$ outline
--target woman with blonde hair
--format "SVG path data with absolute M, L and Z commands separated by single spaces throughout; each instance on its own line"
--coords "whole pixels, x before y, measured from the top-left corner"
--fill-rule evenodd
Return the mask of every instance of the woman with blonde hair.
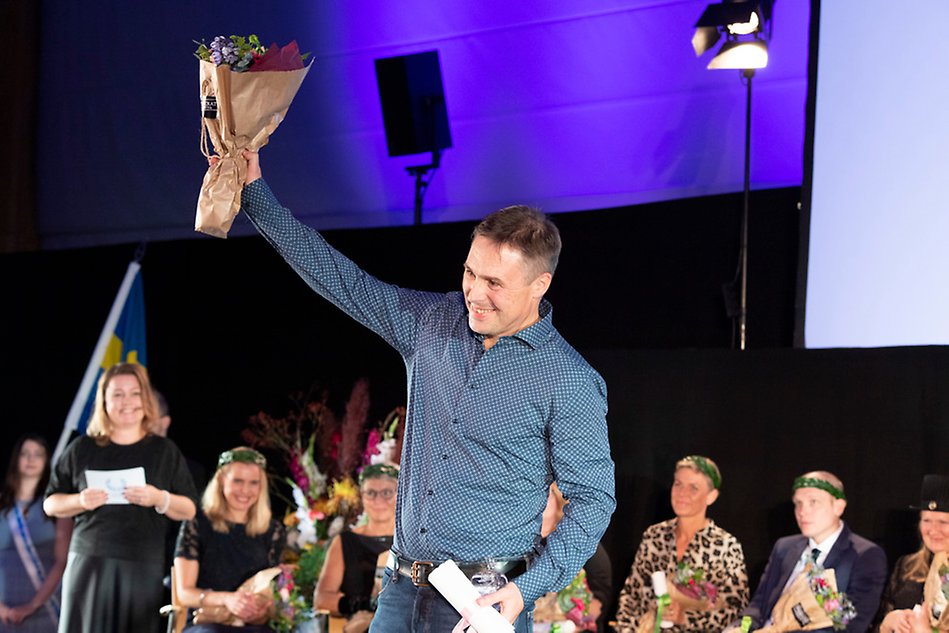
M 223 452 L 218 459 L 218 468 L 204 492 L 202 499 L 202 511 L 193 519 L 183 524 L 179 536 L 175 560 L 175 580 L 178 600 L 184 606 L 192 608 L 224 607 L 228 620 L 232 616 L 247 624 L 239 628 L 222 623 L 199 623 L 186 629 L 195 633 L 214 632 L 235 630 L 246 633 L 271 630 L 263 624 L 269 617 L 270 600 L 239 589 L 242 583 L 259 571 L 277 565 L 285 545 L 285 530 L 281 523 L 273 519 L 270 505 L 265 457 L 256 450 L 241 446 Z
M 156 615 L 163 601 L 164 539 L 168 520 L 184 520 L 194 516 L 196 492 L 184 458 L 174 442 L 150 432 L 158 414 L 146 369 L 135 363 L 119 363 L 104 371 L 96 390 L 95 409 L 86 434 L 68 445 L 53 470 L 43 506 L 45 513 L 59 518 L 74 517 L 74 527 L 63 582 L 62 612 L 58 631 L 73 633 L 158 632 L 160 621 Z M 99 471 L 109 490 L 89 486 L 87 479 L 92 471 Z
M 913 607 L 924 602 L 924 586 L 935 554 L 949 551 L 949 476 L 937 474 L 926 474 L 921 487 L 919 506 L 912 507 L 920 512 L 918 526 L 921 542 L 918 550 L 897 560 L 888 583 L 884 590 L 877 618 L 881 621 L 879 628 L 880 633 L 900 632 L 909 633 L 913 630 L 914 618 Z

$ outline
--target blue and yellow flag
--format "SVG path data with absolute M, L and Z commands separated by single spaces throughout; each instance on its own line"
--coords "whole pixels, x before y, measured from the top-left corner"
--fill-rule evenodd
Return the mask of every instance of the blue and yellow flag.
M 116 297 L 78 391 L 66 419 L 61 437 L 54 453 L 54 459 L 58 458 L 68 442 L 73 432 L 84 433 L 94 407 L 96 386 L 104 370 L 119 362 L 136 362 L 147 366 L 144 295 L 139 263 L 131 262 Z

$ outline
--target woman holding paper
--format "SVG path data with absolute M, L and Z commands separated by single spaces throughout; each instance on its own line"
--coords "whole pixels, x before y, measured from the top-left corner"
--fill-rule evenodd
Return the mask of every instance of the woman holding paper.
M 266 596 L 240 589 L 242 584 L 261 570 L 273 567 L 279 563 L 286 539 L 283 525 L 272 517 L 269 496 L 265 457 L 256 450 L 246 447 L 236 447 L 219 455 L 217 470 L 204 492 L 202 499 L 202 511 L 193 519 L 182 524 L 175 555 L 175 579 L 178 601 L 184 606 L 199 610 L 198 624 L 186 630 L 196 633 L 234 631 L 249 633 L 272 630 L 262 624 L 268 619 L 271 602 L 270 584 L 266 585 Z M 239 628 L 230 626 L 236 618 L 248 624 Z
M 134 363 L 120 363 L 107 369 L 98 382 L 94 410 L 85 436 L 77 438 L 65 450 L 53 470 L 43 506 L 47 513 L 56 517 L 74 517 L 75 524 L 63 581 L 63 601 L 59 631 L 66 633 L 158 632 L 160 621 L 157 614 L 163 600 L 164 537 L 168 520 L 182 520 L 194 517 L 196 493 L 184 457 L 173 442 L 150 431 L 159 414 L 145 367 Z
M 665 574 L 672 602 L 663 610 L 662 619 L 672 624 L 674 631 L 720 631 L 737 618 L 739 611 L 748 603 L 748 580 L 741 546 L 736 538 L 716 525 L 707 515 L 707 509 L 718 497 L 721 484 L 720 472 L 712 459 L 694 454 L 676 462 L 671 498 L 675 518 L 649 527 L 643 536 L 628 578 L 619 598 L 616 631 L 630 633 L 652 627 L 657 609 L 657 601 L 652 582 L 652 573 L 661 572 Z
M 949 550 L 949 476 L 934 474 L 924 476 L 920 496 L 920 505 L 913 508 L 920 511 L 918 527 L 921 539 L 921 546 L 915 553 L 901 557 L 897 560 L 889 581 L 884 590 L 878 615 L 880 633 L 900 632 L 907 633 L 913 632 L 914 606 L 928 601 L 927 607 L 932 608 L 932 596 L 924 595 L 924 587 L 935 557 L 941 553 L 940 560 Z M 939 631 L 949 630 L 949 626 L 938 626 Z
M 72 521 L 64 519 L 53 520 L 44 513 L 39 502 L 50 477 L 49 448 L 44 438 L 34 434 L 24 434 L 14 445 L 0 498 L 0 632 L 47 633 L 55 632 L 57 628 L 59 604 L 59 584 L 63 574 L 72 526 Z

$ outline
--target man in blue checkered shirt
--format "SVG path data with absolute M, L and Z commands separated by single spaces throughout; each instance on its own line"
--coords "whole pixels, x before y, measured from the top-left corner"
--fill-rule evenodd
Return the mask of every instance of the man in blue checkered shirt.
M 497 605 L 518 632 L 530 632 L 534 601 L 545 593 L 565 587 L 593 553 L 615 507 L 614 474 L 606 428 L 606 384 L 552 326 L 552 306 L 543 298 L 552 280 L 561 247 L 558 229 L 542 213 L 524 206 L 508 207 L 490 215 L 475 228 L 463 272 L 462 292 L 442 294 L 407 290 L 376 280 L 328 245 L 318 233 L 298 222 L 275 198 L 262 179 L 257 153 L 244 152 L 249 166 L 241 206 L 257 229 L 314 290 L 387 341 L 402 355 L 407 368 L 408 404 L 393 549 L 370 632 L 449 631 L 460 616 L 427 581 L 430 570 L 452 558 L 466 574 L 482 581 L 498 573 L 511 581 L 483 596 L 480 603 Z M 558 528 L 542 543 L 538 534 L 550 482 L 555 481 L 569 502 Z

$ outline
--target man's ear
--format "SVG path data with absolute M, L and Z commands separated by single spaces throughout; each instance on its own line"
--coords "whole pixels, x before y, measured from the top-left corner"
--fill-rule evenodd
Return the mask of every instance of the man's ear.
M 552 281 L 552 276 L 550 272 L 542 272 L 532 283 L 532 296 L 539 300 L 541 298 L 547 293 Z
M 833 504 L 833 509 L 835 514 L 838 518 L 842 516 L 846 507 L 846 500 L 840 499 L 834 499 Z

